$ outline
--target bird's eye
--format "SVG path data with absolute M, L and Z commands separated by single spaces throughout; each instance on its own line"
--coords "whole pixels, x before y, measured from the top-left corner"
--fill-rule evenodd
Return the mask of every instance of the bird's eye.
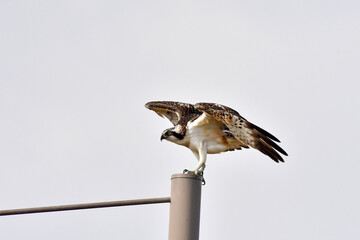
M 173 133 L 170 131 L 168 131 L 167 134 L 169 136 Z

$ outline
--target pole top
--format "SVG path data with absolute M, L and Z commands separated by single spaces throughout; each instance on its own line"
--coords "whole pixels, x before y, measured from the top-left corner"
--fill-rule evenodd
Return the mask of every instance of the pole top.
M 202 181 L 200 180 L 202 179 L 200 175 L 188 174 L 184 174 L 178 173 L 180 174 L 174 174 L 171 176 L 171 180 L 179 178 L 184 178 L 198 180 Z

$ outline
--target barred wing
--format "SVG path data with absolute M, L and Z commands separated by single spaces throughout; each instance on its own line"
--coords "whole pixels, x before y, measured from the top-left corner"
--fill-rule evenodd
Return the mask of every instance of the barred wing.
M 248 121 L 244 118 L 236 111 L 228 107 L 219 104 L 211 103 L 195 103 L 195 108 L 204 112 L 208 115 L 217 120 L 225 124 L 236 139 L 246 146 L 249 146 L 258 150 L 272 159 L 277 162 L 284 162 L 283 158 L 282 158 L 278 152 L 282 153 L 283 155 L 287 156 L 287 153 L 278 145 L 274 142 L 280 142 L 277 138 L 265 130 L 255 125 Z

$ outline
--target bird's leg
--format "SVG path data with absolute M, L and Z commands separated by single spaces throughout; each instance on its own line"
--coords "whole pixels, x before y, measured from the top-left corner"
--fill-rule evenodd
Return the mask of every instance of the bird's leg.
M 198 155 L 198 160 L 199 160 L 197 165 L 194 170 L 194 173 L 197 174 L 202 174 L 205 168 L 206 159 L 207 155 L 207 150 L 206 143 L 202 142 L 199 147 L 197 157 Z
M 185 174 L 189 174 L 200 175 L 201 177 L 202 184 L 205 185 L 205 181 L 203 175 L 204 170 L 206 165 L 205 166 L 206 158 L 207 154 L 206 143 L 203 143 L 199 146 L 198 151 L 193 151 L 194 155 L 196 156 L 198 160 L 198 164 L 197 165 L 193 171 L 190 171 L 186 169 L 184 169 L 183 173 Z
M 204 165 L 200 167 L 199 172 L 199 173 L 203 174 L 204 170 L 206 166 L 206 164 L 204 164 Z
M 187 170 L 189 169 L 184 169 L 183 172 L 183 174 L 191 174 L 195 175 L 195 172 L 193 171 Z M 200 157 L 199 156 L 199 152 L 196 150 L 194 150 L 196 151 L 192 150 L 193 153 L 196 157 L 199 162 Z

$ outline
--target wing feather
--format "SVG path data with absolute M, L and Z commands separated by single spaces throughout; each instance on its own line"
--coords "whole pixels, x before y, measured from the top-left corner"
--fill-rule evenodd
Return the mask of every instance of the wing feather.
M 272 159 L 277 162 L 284 161 L 277 151 L 287 156 L 287 153 L 273 141 L 280 142 L 277 138 L 265 130 L 251 123 L 244 118 L 236 111 L 228 107 L 219 104 L 211 103 L 195 103 L 195 108 L 204 112 L 212 117 L 218 121 L 224 123 L 229 130 L 239 142 L 240 142 L 245 146 L 249 146 L 254 148 L 258 150 L 268 156 Z
M 199 116 L 202 112 L 194 108 L 194 105 L 186 103 L 167 101 L 153 101 L 146 104 L 145 103 L 145 107 L 156 112 L 159 115 L 163 117 L 164 116 L 170 120 L 174 125 L 175 126 L 179 124 L 183 124 L 185 123 L 196 116 Z M 186 127 L 186 123 L 185 126 L 183 127 Z

